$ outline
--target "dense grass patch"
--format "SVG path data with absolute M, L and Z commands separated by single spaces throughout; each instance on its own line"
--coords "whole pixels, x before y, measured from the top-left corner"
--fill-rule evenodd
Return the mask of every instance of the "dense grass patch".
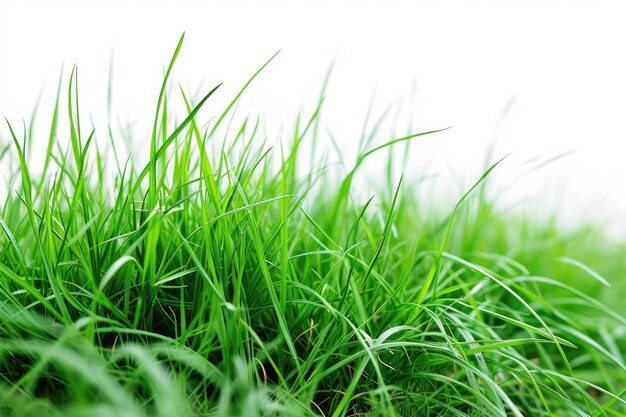
M 485 196 L 483 188 L 496 163 L 449 210 L 434 210 L 435 204 L 417 197 L 418 179 L 394 178 L 392 167 L 398 163 L 389 152 L 387 177 L 371 185 L 371 196 L 352 184 L 366 159 L 436 132 L 425 132 L 375 143 L 365 134 L 355 165 L 332 167 L 323 159 L 311 162 L 323 100 L 311 116 L 300 118 L 290 141 L 272 149 L 259 135 L 258 120 L 247 119 L 226 129 L 240 96 L 205 125 L 195 115 L 217 88 L 198 101 L 168 86 L 169 74 L 182 43 L 181 39 L 164 81 L 156 110 L 147 165 L 124 155 L 114 132 L 107 152 L 94 145 L 94 135 L 79 117 L 77 78 L 71 73 L 65 113 L 56 99 L 42 175 L 32 175 L 28 156 L 36 139 L 9 124 L 0 142 L 0 162 L 15 169 L 9 177 L 9 190 L 0 212 L 0 416 L 116 416 L 269 415 L 536 416 L 624 416 L 626 325 L 619 302 L 626 293 L 623 283 L 626 249 L 588 228 L 564 233 L 555 224 L 500 214 Z M 185 103 L 188 113 L 178 119 L 167 109 L 174 96 Z M 69 132 L 57 132 L 57 121 L 64 114 L 69 115 Z

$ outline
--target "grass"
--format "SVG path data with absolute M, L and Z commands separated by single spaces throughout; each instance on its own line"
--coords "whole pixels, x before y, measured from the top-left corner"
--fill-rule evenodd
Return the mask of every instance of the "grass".
M 317 145 L 323 98 L 311 116 L 299 118 L 291 139 L 274 149 L 259 134 L 259 121 L 247 117 L 239 126 L 229 125 L 238 100 L 258 72 L 225 109 L 205 124 L 198 119 L 198 110 L 219 91 L 217 86 L 199 100 L 169 87 L 168 78 L 182 44 L 182 37 L 165 76 L 157 106 L 145 166 L 122 151 L 124 140 L 110 130 L 102 135 L 111 142 L 104 150 L 80 117 L 77 73 L 69 78 L 66 113 L 59 93 L 54 110 L 41 174 L 33 175 L 29 156 L 36 141 L 28 124 L 21 130 L 9 124 L 0 141 L 0 162 L 9 169 L 8 194 L 0 210 L 0 414 L 4 416 L 354 416 L 626 416 L 626 323 L 623 304 L 626 245 L 605 240 L 601 233 L 585 227 L 566 233 L 553 222 L 503 214 L 485 197 L 486 178 L 498 164 L 491 165 L 454 207 L 436 211 L 437 202 L 418 197 L 421 180 L 393 175 L 402 162 L 389 151 L 438 132 L 425 132 L 375 143 L 381 133 L 364 133 L 355 164 L 334 166 L 324 158 L 310 162 Z M 384 179 L 370 184 L 371 198 L 352 185 L 367 159 L 375 153 L 388 155 Z M 171 114 L 172 100 L 182 100 L 188 111 L 181 119 Z M 69 132 L 56 132 L 62 114 L 69 118 Z

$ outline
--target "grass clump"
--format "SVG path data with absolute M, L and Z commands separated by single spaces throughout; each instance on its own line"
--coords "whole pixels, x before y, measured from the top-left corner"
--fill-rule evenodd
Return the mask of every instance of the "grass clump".
M 28 156 L 34 140 L 25 127 L 23 137 L 9 124 L 0 157 L 11 168 L 8 194 L 0 212 L 0 414 L 7 416 L 349 416 L 541 416 L 623 416 L 626 381 L 624 317 L 606 305 L 603 272 L 613 281 L 622 277 L 624 248 L 586 230 L 562 233 L 557 226 L 499 214 L 479 190 L 495 163 L 445 216 L 432 209 L 414 192 L 420 182 L 387 174 L 381 191 L 366 199 L 351 184 L 367 157 L 431 132 L 425 132 L 375 144 L 364 140 L 355 164 L 334 169 L 323 161 L 311 163 L 307 146 L 315 147 L 322 101 L 310 117 L 299 119 L 290 142 L 277 151 L 259 137 L 259 122 L 246 117 L 241 125 L 226 127 L 243 89 L 224 111 L 204 126 L 197 118 L 198 109 L 216 92 L 217 86 L 199 101 L 178 92 L 188 112 L 178 123 L 169 110 L 168 77 L 182 43 L 182 37 L 168 69 L 159 97 L 146 166 L 123 155 L 110 129 L 112 159 L 94 143 L 95 131 L 86 132 L 79 116 L 77 77 L 71 73 L 68 100 L 69 131 L 66 144 L 56 126 L 61 113 L 57 97 L 42 175 L 32 176 Z M 389 152 L 388 167 L 398 163 Z

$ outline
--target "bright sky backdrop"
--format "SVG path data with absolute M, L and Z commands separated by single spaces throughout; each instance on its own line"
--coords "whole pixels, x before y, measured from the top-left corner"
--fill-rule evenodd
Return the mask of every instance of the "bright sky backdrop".
M 530 197 L 524 208 L 558 213 L 566 222 L 607 221 L 613 234 L 626 236 L 626 9 L 623 1 L 584 0 L 498 1 L 271 1 L 261 2 L 167 1 L 0 1 L 0 114 L 18 124 L 29 115 L 39 94 L 43 90 L 41 113 L 47 120 L 61 66 L 79 65 L 82 111 L 93 116 L 97 127 L 106 113 L 106 90 L 110 59 L 113 54 L 113 113 L 144 128 L 150 123 L 163 69 L 181 33 L 186 30 L 186 40 L 174 77 L 187 89 L 203 91 L 221 81 L 225 88 L 205 112 L 216 111 L 262 63 L 280 48 L 282 52 L 248 93 L 240 111 L 263 114 L 267 135 L 286 136 L 299 110 L 310 111 L 315 104 L 324 74 L 333 60 L 337 61 L 329 87 L 323 122 L 348 153 L 356 145 L 370 100 L 375 93 L 374 113 L 398 99 L 403 110 L 390 134 L 453 126 L 440 136 L 415 144 L 411 158 L 417 171 L 423 166 L 436 173 L 450 195 L 458 195 L 481 173 L 488 144 L 497 139 L 494 158 L 514 152 L 495 175 L 503 185 L 529 169 L 523 162 L 532 158 L 546 159 L 576 149 L 573 154 L 526 176 L 508 188 L 505 199 L 511 206 Z M 0 143 L 8 141 L 6 127 L 0 127 Z

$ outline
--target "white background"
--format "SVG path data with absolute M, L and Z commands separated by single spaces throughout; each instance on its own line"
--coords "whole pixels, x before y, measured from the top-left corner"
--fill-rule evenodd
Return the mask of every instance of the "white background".
M 619 1 L 462 1 L 308 2 L 80 1 L 0 1 L 0 114 L 20 127 L 22 118 L 28 118 L 41 90 L 42 122 L 48 123 L 56 83 L 63 64 L 67 73 L 77 63 L 80 76 L 81 111 L 94 117 L 97 129 L 106 114 L 106 90 L 111 52 L 114 58 L 113 106 L 116 119 L 137 123 L 139 141 L 146 138 L 163 71 L 182 31 L 187 37 L 174 76 L 186 89 L 204 91 L 221 81 L 224 86 L 205 110 L 205 117 L 217 112 L 255 70 L 277 50 L 283 50 L 252 88 L 238 111 L 262 114 L 267 136 L 286 137 L 298 111 L 312 111 L 327 67 L 336 59 L 323 121 L 348 153 L 356 145 L 369 103 L 375 91 L 375 114 L 397 99 L 403 111 L 386 139 L 409 132 L 453 126 L 443 134 L 415 144 L 411 158 L 414 168 L 436 172 L 449 195 L 459 195 L 482 171 L 488 143 L 497 138 L 495 157 L 514 152 L 495 174 L 509 206 L 530 197 L 533 203 L 521 205 L 527 209 L 557 212 L 568 224 L 588 221 L 608 223 L 612 235 L 626 235 L 626 165 L 623 160 L 626 154 L 626 10 Z M 574 153 L 505 187 L 509 180 L 527 171 L 524 161 L 536 157 L 544 160 L 572 149 Z M 494 135 L 494 127 L 509 102 L 513 104 Z M 0 146 L 9 141 L 4 125 L 0 129 Z M 46 132 L 42 126 L 42 148 Z

